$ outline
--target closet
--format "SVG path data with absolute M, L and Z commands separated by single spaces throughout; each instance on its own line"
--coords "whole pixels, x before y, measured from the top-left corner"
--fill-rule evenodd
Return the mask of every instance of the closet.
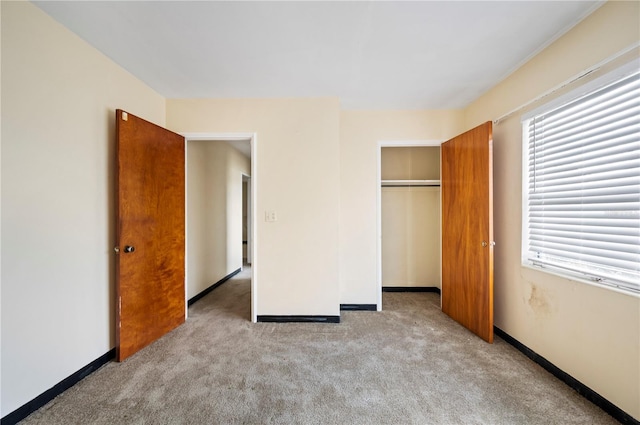
M 381 176 L 382 286 L 387 290 L 433 290 L 441 287 L 441 280 L 440 159 L 440 146 L 431 146 L 427 147 L 381 147 Z

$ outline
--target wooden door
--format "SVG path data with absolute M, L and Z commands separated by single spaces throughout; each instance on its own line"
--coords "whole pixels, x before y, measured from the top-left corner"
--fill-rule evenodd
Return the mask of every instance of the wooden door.
M 159 338 L 184 322 L 186 313 L 185 304 L 185 141 L 183 137 L 121 110 L 116 110 L 117 141 L 117 235 L 116 286 L 117 290 L 116 357 L 120 362 Z
M 493 248 L 492 195 L 492 123 L 488 122 L 444 143 L 441 148 L 442 167 L 441 174 L 442 210 L 442 311 L 486 341 L 493 342 Z

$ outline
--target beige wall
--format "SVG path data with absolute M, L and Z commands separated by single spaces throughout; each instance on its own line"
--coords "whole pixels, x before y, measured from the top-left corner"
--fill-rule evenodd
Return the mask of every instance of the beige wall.
M 346 304 L 376 304 L 378 299 L 377 278 L 377 201 L 378 183 L 377 178 L 379 147 L 379 141 L 445 141 L 463 131 L 463 111 L 453 110 L 441 110 L 439 111 L 341 111 L 340 116 L 340 294 L 340 302 Z
M 495 252 L 495 321 L 496 325 L 634 417 L 640 420 L 640 298 L 522 267 L 520 258 L 521 246 L 522 181 L 521 177 L 522 133 L 520 120 L 523 110 L 500 122 L 494 129 L 494 215 L 496 247 Z M 639 41 L 640 35 L 640 2 L 611 2 L 606 4 L 500 84 L 471 105 L 465 112 L 465 126 L 470 128 L 486 120 L 494 119 L 526 103 L 559 84 Z M 543 103 L 556 96 L 548 96 Z M 567 88 L 577 87 L 580 83 Z
M 336 98 L 311 99 L 211 100 L 167 100 L 167 127 L 173 131 L 188 133 L 257 133 L 256 155 L 252 159 L 257 167 L 251 183 L 256 197 L 255 212 L 258 218 L 254 235 L 257 252 L 253 262 L 254 277 L 257 282 L 257 315 L 339 315 L 338 280 L 339 170 L 339 104 Z M 264 216 L 267 210 L 276 211 L 278 221 L 265 223 Z
M 1 377 L 2 373 L 2 348 L 1 350 L 2 342 L 2 329 L 1 325 L 2 321 L 2 295 L 1 297 L 2 289 L 2 242 L 1 244 L 2 236 L 2 192 L 2 166 L 1 168 L 2 160 L 2 116 L 2 74 L 2 40 L 3 38 L 1 29 L 2 15 L 2 8 L 0 3 L 0 392 L 2 387 Z M 4 416 L 4 411 L 2 408 L 2 398 L 0 394 L 0 418 Z
M 381 180 L 440 180 L 440 146 L 415 146 L 413 147 L 383 147 L 381 151 Z
M 2 339 L 1 416 L 6 415 L 43 392 L 114 347 L 114 215 L 113 194 L 114 174 L 115 108 L 122 108 L 161 125 L 165 119 L 165 102 L 163 98 L 28 2 L 2 2 L 2 168 Z
M 224 141 L 187 141 L 187 298 L 190 299 L 229 274 L 242 267 L 242 184 L 242 174 L 250 175 L 250 160 Z
M 441 270 L 440 209 L 440 187 L 383 187 L 381 195 L 382 223 L 382 286 L 421 287 L 441 287 L 441 281 L 440 274 Z

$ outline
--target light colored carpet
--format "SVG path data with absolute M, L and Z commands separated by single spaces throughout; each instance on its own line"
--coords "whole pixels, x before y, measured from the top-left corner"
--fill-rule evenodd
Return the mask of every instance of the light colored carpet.
M 109 363 L 26 419 L 23 424 L 485 424 L 613 424 L 617 422 L 500 339 L 489 346 L 440 312 L 438 295 L 427 293 L 384 293 L 384 312 L 342 312 L 342 324 L 300 324 L 250 323 L 250 285 L 246 270 L 193 305 L 187 323 L 123 363 Z

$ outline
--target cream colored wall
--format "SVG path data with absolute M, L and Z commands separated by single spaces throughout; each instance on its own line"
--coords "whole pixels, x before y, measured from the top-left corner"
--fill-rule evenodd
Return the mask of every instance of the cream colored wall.
M 521 190 L 522 133 L 520 119 L 523 110 L 500 122 L 494 127 L 494 218 L 496 246 L 495 251 L 495 324 L 509 334 L 634 417 L 640 420 L 640 298 L 526 268 L 521 265 Z M 611 2 L 606 4 L 496 87 L 468 107 L 465 112 L 465 127 L 470 128 L 484 121 L 497 118 L 600 62 L 638 42 L 640 37 L 640 2 Z M 530 107 L 552 100 L 553 95 Z M 637 48 L 631 55 L 638 56 Z
M 318 98 L 314 99 L 259 99 L 231 100 L 217 99 L 167 100 L 167 127 L 173 131 L 188 133 L 229 133 L 248 132 L 257 134 L 256 156 L 252 157 L 257 170 L 252 177 L 252 184 L 256 194 L 255 212 L 258 218 L 255 233 L 257 252 L 253 262 L 253 271 L 257 286 L 257 315 L 339 315 L 338 274 L 339 177 L 339 104 L 337 98 Z M 265 223 L 264 216 L 267 210 L 276 211 L 278 221 Z
M 413 147 L 383 147 L 381 153 L 381 180 L 440 180 L 440 148 L 437 146 L 415 146 Z
M 379 147 L 379 141 L 400 141 L 433 140 L 444 141 L 463 131 L 463 113 L 458 110 L 440 110 L 438 111 L 341 111 L 340 116 L 340 285 L 340 302 L 344 304 L 376 304 L 378 299 L 377 278 L 377 199 L 378 183 L 377 178 Z
M 1 348 L 2 344 L 2 300 L 2 246 L 1 242 L 2 238 L 1 226 L 2 220 L 2 174 L 1 170 L 2 158 L 1 152 L 2 152 L 2 103 L 2 60 L 1 47 L 0 48 L 0 392 L 2 387 L 2 352 Z M 0 394 L 0 419 L 4 415 L 2 407 L 2 398 Z M 2 21 L 2 8 L 0 4 L 0 25 Z M 2 44 L 2 32 L 0 26 L 0 47 Z
M 114 347 L 114 185 L 115 108 L 122 108 L 161 125 L 165 119 L 165 102 L 163 98 L 28 2 L 1 2 L 2 14 L 2 140 L 2 240 L 2 339 L 1 416 L 6 415 L 104 354 Z
M 187 141 L 187 297 L 190 299 L 229 274 L 242 267 L 242 174 L 250 175 L 250 160 L 224 141 Z
M 440 191 L 438 187 L 382 187 L 382 286 L 421 287 L 440 287 L 441 256 L 440 223 Z

